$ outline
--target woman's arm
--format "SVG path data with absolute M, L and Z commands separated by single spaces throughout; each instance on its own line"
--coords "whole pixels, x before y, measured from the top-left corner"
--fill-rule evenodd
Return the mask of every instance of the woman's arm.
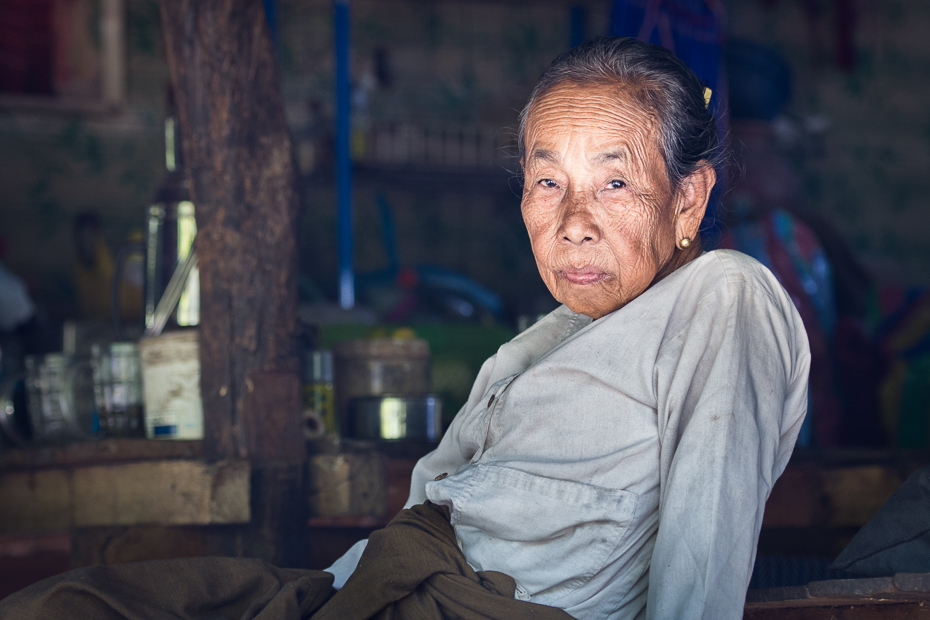
M 659 528 L 650 568 L 647 619 L 741 618 L 766 500 L 773 485 L 789 459 L 806 410 L 809 355 L 806 333 L 792 302 L 775 281 L 747 283 L 741 278 L 705 296 L 685 328 L 663 346 L 656 369 L 660 441 L 660 485 Z

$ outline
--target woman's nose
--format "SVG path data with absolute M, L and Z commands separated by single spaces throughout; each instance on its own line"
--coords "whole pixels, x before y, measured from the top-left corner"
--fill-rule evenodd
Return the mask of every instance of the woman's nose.
M 600 238 L 600 231 L 590 207 L 584 200 L 572 199 L 570 204 L 566 205 L 563 215 L 559 233 L 561 239 L 577 246 L 581 246 L 585 243 L 597 243 Z

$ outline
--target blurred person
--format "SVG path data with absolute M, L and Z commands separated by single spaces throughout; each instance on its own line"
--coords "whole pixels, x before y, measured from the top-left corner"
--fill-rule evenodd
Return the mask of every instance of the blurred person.
M 0 261 L 0 331 L 10 332 L 29 321 L 34 315 L 36 309 L 23 281 Z M 4 253 L 5 242 L 0 237 L 0 258 Z
M 82 320 L 111 321 L 111 291 L 115 268 L 113 255 L 105 239 L 101 220 L 98 214 L 92 211 L 87 210 L 79 213 L 75 218 L 72 226 L 75 255 L 73 271 L 79 316 Z

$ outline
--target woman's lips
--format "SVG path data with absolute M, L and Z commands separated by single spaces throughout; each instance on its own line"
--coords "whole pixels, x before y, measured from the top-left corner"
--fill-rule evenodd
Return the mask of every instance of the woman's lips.
M 583 267 L 581 268 L 563 268 L 557 273 L 570 282 L 583 285 L 599 283 L 609 278 L 609 273 L 595 267 Z

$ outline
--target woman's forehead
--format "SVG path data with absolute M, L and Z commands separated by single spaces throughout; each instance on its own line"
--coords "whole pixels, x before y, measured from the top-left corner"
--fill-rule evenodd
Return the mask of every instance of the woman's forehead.
M 527 118 L 528 123 L 536 119 L 548 118 L 552 115 L 573 115 L 582 117 L 592 113 L 610 116 L 617 115 L 623 119 L 634 118 L 639 122 L 645 122 L 651 125 L 657 122 L 656 112 L 644 106 L 638 96 L 640 89 L 627 83 L 613 81 L 599 84 L 580 84 L 565 82 L 557 84 L 538 97 L 532 105 Z
M 563 142 L 569 137 L 575 144 L 582 143 L 589 148 L 610 150 L 610 145 L 615 143 L 619 145 L 630 144 L 625 148 L 637 151 L 631 154 L 635 160 L 636 155 L 650 159 L 658 152 L 657 131 L 658 124 L 654 115 L 645 110 L 623 85 L 588 85 L 560 84 L 548 91 L 535 102 L 529 112 L 527 119 L 526 143 L 528 160 L 532 157 L 534 150 L 549 142 Z

